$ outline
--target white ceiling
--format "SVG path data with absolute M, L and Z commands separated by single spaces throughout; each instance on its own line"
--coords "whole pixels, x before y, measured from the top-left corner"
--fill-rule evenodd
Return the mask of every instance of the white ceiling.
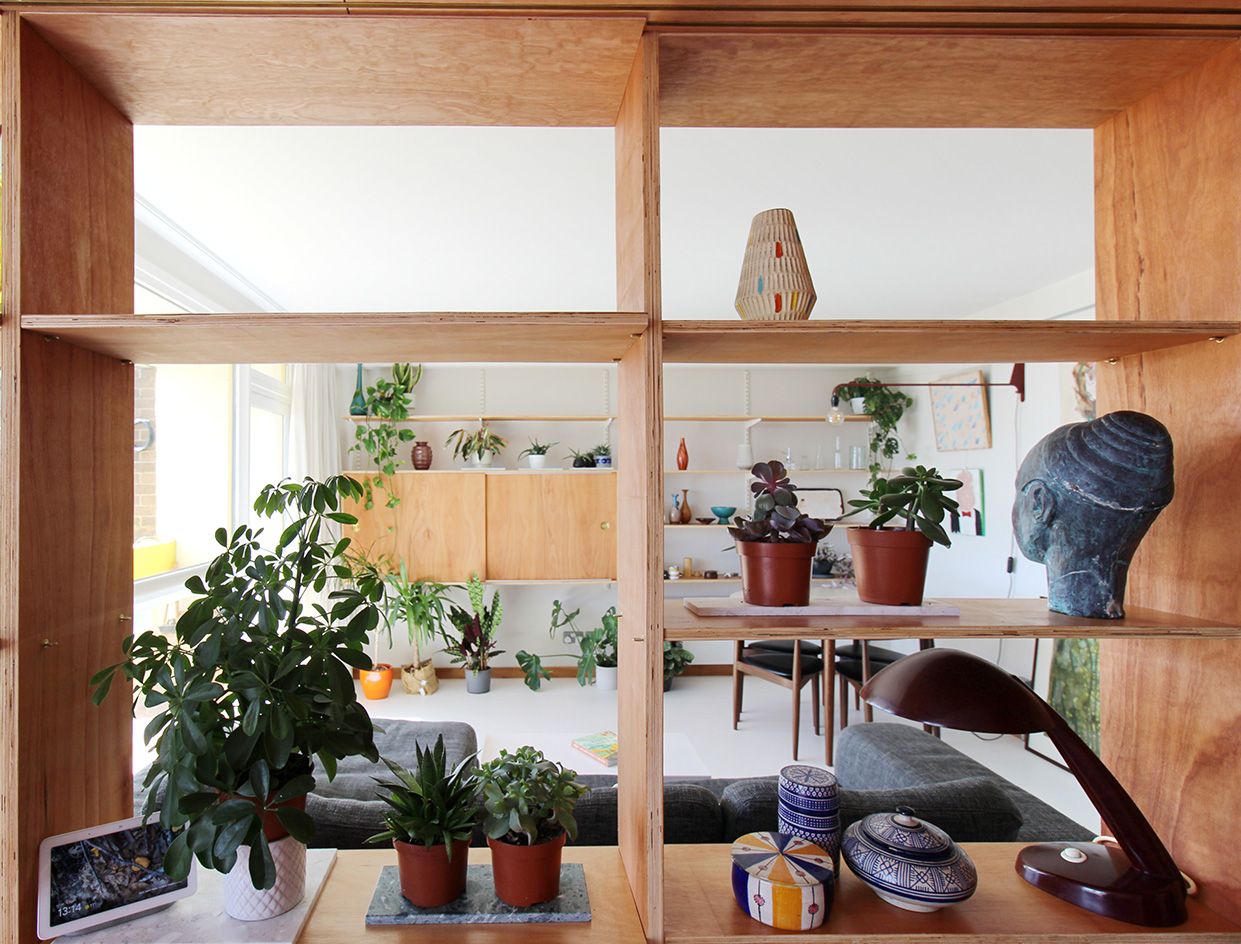
M 137 192 L 288 310 L 608 310 L 614 308 L 613 135 L 609 129 L 140 127 L 136 129 Z M 759 210 L 779 205 L 794 209 L 820 299 L 815 317 L 964 317 L 1082 272 L 1093 266 L 1092 139 L 1090 131 L 970 130 L 763 130 L 667 129 L 662 136 L 662 206 L 664 317 L 735 319 L 732 302 L 750 219 Z

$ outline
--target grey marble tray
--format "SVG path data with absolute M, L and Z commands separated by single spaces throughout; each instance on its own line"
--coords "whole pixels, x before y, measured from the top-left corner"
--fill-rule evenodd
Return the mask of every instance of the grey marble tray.
M 561 865 L 560 895 L 552 901 L 525 908 L 517 908 L 501 901 L 495 896 L 491 864 L 468 865 L 466 889 L 462 896 L 446 905 L 434 908 L 420 908 L 409 903 L 401 894 L 397 866 L 387 866 L 383 868 L 366 917 L 366 925 L 455 924 L 549 923 L 583 923 L 591 921 L 591 910 L 583 866 L 575 862 Z

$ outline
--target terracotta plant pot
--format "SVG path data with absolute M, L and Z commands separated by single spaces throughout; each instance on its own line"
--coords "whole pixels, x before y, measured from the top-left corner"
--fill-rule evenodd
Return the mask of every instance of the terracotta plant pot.
M 446 904 L 460 897 L 466 886 L 469 840 L 465 839 L 452 843 L 450 859 L 447 853 L 448 847 L 443 844 L 428 847 L 394 840 L 393 845 L 397 853 L 401 893 L 412 904 L 419 907 L 434 907 Z
M 436 671 L 433 662 L 429 659 L 420 664 L 408 664 L 401 667 L 401 680 L 407 693 L 418 695 L 430 695 L 436 692 L 439 686 Z
M 740 558 L 740 570 L 743 600 L 747 603 L 760 606 L 804 606 L 809 604 L 811 569 L 816 543 L 772 543 L 745 541 L 737 541 L 736 545 Z
M 918 531 L 875 529 L 855 527 L 848 529 L 847 534 L 852 553 L 858 596 L 862 601 L 875 604 L 916 606 L 922 603 L 928 559 L 932 542 Z
M 380 663 L 375 665 L 373 669 L 360 672 L 360 679 L 364 697 L 369 700 L 381 700 L 388 697 L 393 680 L 393 670 L 392 666 Z
M 488 838 L 488 844 L 492 852 L 493 873 L 496 893 L 501 900 L 516 907 L 525 907 L 553 899 L 559 895 L 562 852 L 567 834 L 561 833 L 557 838 L 531 846 L 516 845 Z

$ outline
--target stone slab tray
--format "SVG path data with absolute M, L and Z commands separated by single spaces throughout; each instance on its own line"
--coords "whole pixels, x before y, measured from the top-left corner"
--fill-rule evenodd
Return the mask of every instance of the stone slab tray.
M 401 894 L 397 866 L 387 866 L 382 869 L 366 918 L 366 925 L 378 926 L 433 924 L 574 923 L 591 922 L 591 910 L 583 866 L 575 862 L 561 865 L 560 895 L 552 901 L 524 908 L 507 905 L 495 896 L 491 864 L 468 865 L 466 890 L 457 900 L 435 908 L 420 908 L 409 903 Z
M 739 599 L 715 597 L 711 598 L 684 598 L 684 606 L 696 615 L 704 617 L 729 617 L 748 616 L 761 617 L 810 616 L 960 616 L 960 608 L 954 604 L 928 599 L 918 606 L 895 606 L 864 603 L 858 599 L 812 599 L 810 604 L 805 606 L 767 607 L 748 604 Z

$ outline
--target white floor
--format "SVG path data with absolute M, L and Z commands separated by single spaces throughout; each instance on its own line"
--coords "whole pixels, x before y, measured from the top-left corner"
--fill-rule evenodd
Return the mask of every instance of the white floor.
M 542 692 L 530 692 L 519 679 L 496 679 L 488 695 L 468 695 L 462 680 L 443 680 L 438 692 L 430 697 L 408 695 L 396 684 L 388 700 L 364 703 L 374 719 L 389 718 L 466 721 L 475 728 L 481 745 L 489 734 L 505 743 L 520 744 L 522 732 L 562 732 L 577 735 L 616 729 L 616 693 L 579 687 L 574 679 L 558 678 L 545 683 Z M 713 777 L 769 776 L 791 761 L 790 695 L 785 689 L 751 680 L 747 682 L 742 720 L 737 732 L 731 729 L 731 680 L 727 677 L 690 677 L 677 679 L 671 692 L 665 695 L 665 731 L 685 734 Z M 1025 749 L 1020 739 L 1008 735 L 989 741 L 965 732 L 943 731 L 945 741 L 1093 830 L 1100 819 L 1073 776 Z M 823 765 L 825 738 L 813 734 L 809 688 L 805 689 L 802 710 L 799 761 Z M 584 755 L 577 765 L 578 772 L 598 772 Z M 850 723 L 863 723 L 860 714 L 851 714 Z M 875 720 L 897 721 L 880 713 Z

